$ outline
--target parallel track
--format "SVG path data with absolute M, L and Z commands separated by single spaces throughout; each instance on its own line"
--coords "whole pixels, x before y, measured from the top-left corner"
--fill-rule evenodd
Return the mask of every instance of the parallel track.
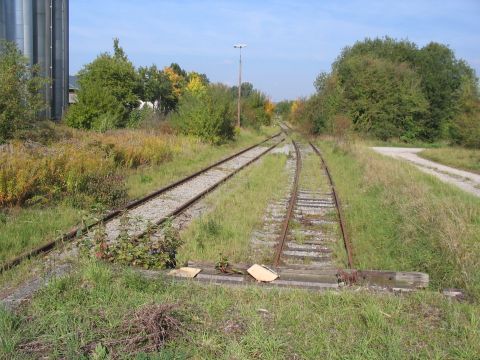
M 344 217 L 339 198 L 329 169 L 320 151 L 313 143 L 309 142 L 308 143 L 315 154 L 320 158 L 322 167 L 328 180 L 331 193 L 323 194 L 313 191 L 302 191 L 299 196 L 299 183 L 300 173 L 302 169 L 302 161 L 301 152 L 297 143 L 292 138 L 292 143 L 295 150 L 296 163 L 294 180 L 291 191 L 288 209 L 282 225 L 282 230 L 278 238 L 278 243 L 274 257 L 273 264 L 276 268 L 282 263 L 288 263 L 287 257 L 289 256 L 301 261 L 312 261 L 317 265 L 330 263 L 330 254 L 332 251 L 327 244 L 328 236 L 324 239 L 322 232 L 317 230 L 311 231 L 312 227 L 307 226 L 310 221 L 321 223 L 325 218 L 322 214 L 330 207 L 334 205 L 337 216 L 337 220 L 347 257 L 348 268 L 353 270 L 353 260 L 352 247 L 346 230 Z M 295 235 L 288 231 L 290 224 L 294 221 L 301 224 L 301 231 L 312 234 L 312 240 L 306 242 L 306 244 L 295 242 Z M 305 212 L 308 217 L 306 221 L 302 225 L 302 212 Z M 284 125 L 288 128 L 288 131 L 293 131 L 288 125 Z M 288 242 L 289 235 L 293 241 Z M 287 129 L 282 130 L 288 135 Z M 285 248 L 289 246 L 291 248 L 286 251 Z
M 301 156 L 296 142 L 292 139 L 292 143 L 294 147 L 296 156 L 296 163 L 294 179 L 286 217 L 283 222 L 282 227 L 277 246 L 273 263 L 274 266 L 279 266 L 280 264 L 282 253 L 285 247 L 286 239 L 287 238 L 290 221 L 292 217 L 298 193 L 298 187 L 301 169 Z
M 404 272 L 373 270 L 360 270 L 353 267 L 352 247 L 345 226 L 345 221 L 337 191 L 329 169 L 319 149 L 311 142 L 291 140 L 295 151 L 295 159 L 289 158 L 287 162 L 290 189 L 286 191 L 285 197 L 271 204 L 267 209 L 263 228 L 252 233 L 252 246 L 255 253 L 263 258 L 273 253 L 272 270 L 280 277 L 270 282 L 259 282 L 248 274 L 250 263 L 230 264 L 227 271 L 219 270 L 214 263 L 189 261 L 188 266 L 201 269 L 195 280 L 202 282 L 233 285 L 255 285 L 265 287 L 277 287 L 300 288 L 318 291 L 329 289 L 337 289 L 348 285 L 372 286 L 377 290 L 410 291 L 427 287 L 429 280 L 428 274 L 416 272 Z M 301 177 L 302 171 L 313 165 L 318 156 L 322 171 L 306 178 Z M 345 258 L 343 250 L 334 244 L 341 241 L 345 249 L 347 268 L 341 265 L 344 261 L 338 262 L 338 258 Z M 286 126 L 283 130 L 287 136 L 293 130 Z
M 313 150 L 320 158 L 330 183 L 332 194 L 335 202 L 335 206 L 337 211 L 338 220 L 340 228 L 342 235 L 344 245 L 347 255 L 348 267 L 353 270 L 353 252 L 351 242 L 346 229 L 344 217 L 342 208 L 340 200 L 334 184 L 334 182 L 329 169 L 323 156 L 318 148 L 310 141 L 309 144 Z
M 113 211 L 109 213 L 100 220 L 86 226 L 75 228 L 54 240 L 27 252 L 11 260 L 0 267 L 0 273 L 12 268 L 30 258 L 38 255 L 47 253 L 59 245 L 76 239 L 86 234 L 89 230 L 102 224 L 108 224 L 118 220 L 120 216 L 128 212 L 134 211 L 148 203 L 168 194 L 179 188 L 183 185 L 188 187 L 188 182 L 193 181 L 210 171 L 218 170 L 229 171 L 221 168 L 222 165 L 227 166 L 229 162 L 240 158 L 250 151 L 280 136 L 280 132 L 256 144 L 242 150 L 192 174 L 128 204 L 124 207 Z M 280 140 L 254 156 L 240 166 L 233 169 L 220 179 L 220 181 L 215 182 L 170 211 L 167 215 L 157 219 L 153 223 L 153 225 L 160 225 L 168 219 L 182 212 L 239 171 L 252 163 L 271 150 L 285 139 Z M 136 237 L 140 237 L 147 233 L 145 229 L 133 235 Z

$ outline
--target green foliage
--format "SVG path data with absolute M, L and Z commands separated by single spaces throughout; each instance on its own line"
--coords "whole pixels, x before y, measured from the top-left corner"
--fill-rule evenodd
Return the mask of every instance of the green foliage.
M 369 133 L 380 139 L 398 138 L 413 139 L 420 135 L 421 122 L 427 110 L 428 104 L 420 88 L 420 82 L 415 72 L 405 63 L 396 64 L 390 61 L 365 55 L 350 58 L 338 66 L 338 73 L 343 82 L 345 102 L 349 104 L 348 112 L 356 128 L 362 132 Z
M 458 114 L 459 91 L 462 84 L 462 73 L 468 68 L 466 64 L 460 63 L 455 57 L 453 51 L 446 46 L 436 43 L 430 43 L 419 51 L 416 65 L 421 79 L 423 91 L 429 103 L 429 115 L 426 119 L 422 138 L 429 140 L 433 140 L 438 138 L 451 120 Z
M 233 138 L 234 134 L 233 129 L 233 122 L 234 116 L 232 103 L 230 93 L 226 87 L 219 85 L 210 85 L 205 92 L 196 94 L 188 92 L 181 98 L 177 112 L 171 118 L 172 123 L 184 134 L 196 136 L 209 143 L 218 144 Z
M 461 110 L 460 114 L 456 116 L 450 124 L 449 131 L 450 137 L 455 144 L 463 145 L 472 148 L 480 148 L 480 100 L 478 94 L 478 89 L 475 82 L 471 80 L 471 76 L 462 81 L 462 85 L 459 91 L 459 106 Z
M 120 219 L 121 233 L 115 242 L 107 244 L 106 239 L 105 228 L 101 226 L 97 228 L 94 234 L 92 243 L 88 242 L 83 244 L 86 250 L 93 254 L 97 258 L 120 264 L 137 266 L 147 269 L 158 269 L 175 267 L 176 263 L 175 257 L 177 248 L 182 244 L 178 233 L 169 220 L 162 228 L 163 232 L 161 238 L 157 236 L 153 240 L 149 235 L 158 230 L 151 226 L 149 228 L 148 234 L 139 238 L 132 238 L 128 233 L 128 229 L 132 226 L 128 217 L 124 216 Z
M 86 65 L 80 72 L 78 76 L 78 83 L 80 88 L 77 95 L 78 102 L 71 107 L 66 117 L 66 123 L 74 128 L 92 129 L 102 131 L 114 128 L 121 128 L 127 125 L 130 113 L 138 104 L 138 91 L 139 83 L 137 74 L 133 65 L 126 56 L 123 50 L 118 44 L 118 39 L 114 40 L 114 56 L 106 53 L 100 55 L 91 63 Z
M 275 109 L 275 113 L 280 116 L 288 116 L 289 112 L 290 113 L 293 102 L 293 101 L 288 100 L 284 100 L 277 103 L 276 102 Z
M 349 115 L 357 131 L 383 140 L 395 138 L 410 142 L 416 140 L 434 141 L 443 138 L 448 138 L 456 143 L 471 146 L 478 146 L 480 110 L 477 90 L 478 82 L 474 72 L 464 61 L 456 59 L 453 51 L 444 45 L 433 42 L 420 49 L 413 42 L 386 38 L 366 39 L 344 49 L 333 65 L 331 73 L 320 73 L 314 84 L 318 92 L 303 104 L 302 111 L 293 116 L 299 122 L 306 123 L 311 132 L 332 131 L 332 119 L 339 114 Z
M 242 82 L 241 87 L 241 94 L 242 98 L 248 98 L 255 90 L 253 84 L 248 82 Z M 231 91 L 232 97 L 237 98 L 238 94 L 238 86 L 233 86 L 232 88 L 231 86 Z
M 144 101 L 148 101 L 156 106 L 154 110 L 158 110 L 165 114 L 175 109 L 177 105 L 178 100 L 173 91 L 173 86 L 169 78 L 164 71 L 159 70 L 155 64 L 149 67 L 140 67 L 138 70 L 141 86 L 140 87 L 140 96 Z
M 0 144 L 13 137 L 20 131 L 28 129 L 33 126 L 33 121 L 37 119 L 40 113 L 46 106 L 44 98 L 40 91 L 47 81 L 39 76 L 39 66 L 29 66 L 27 60 L 13 42 L 0 42 Z
M 271 113 L 269 114 L 266 107 L 269 101 L 265 94 L 257 90 L 250 91 L 248 96 L 241 97 L 243 98 L 242 105 L 241 122 L 242 126 L 252 127 L 253 128 L 258 129 L 262 126 L 266 126 L 270 125 L 271 121 Z
M 136 129 L 134 128 L 139 128 L 154 118 L 155 118 L 155 111 L 147 106 L 146 106 L 141 109 L 135 109 L 130 112 L 126 127 Z

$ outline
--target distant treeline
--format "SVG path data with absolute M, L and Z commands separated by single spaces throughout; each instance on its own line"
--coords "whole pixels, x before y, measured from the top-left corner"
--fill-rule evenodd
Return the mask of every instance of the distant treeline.
M 197 136 L 208 142 L 217 143 L 233 138 L 236 113 L 235 101 L 238 88 L 226 86 L 222 84 L 211 84 L 206 75 L 195 72 L 187 72 L 175 63 L 161 69 L 155 66 L 135 68 L 116 39 L 113 54 L 105 53 L 100 55 L 91 63 L 85 65 L 78 75 L 78 102 L 70 107 L 66 117 L 66 124 L 78 128 L 93 129 L 102 131 L 113 128 L 136 127 L 167 120 L 175 128 L 183 133 Z M 246 82 L 243 91 L 243 108 L 242 125 L 256 127 L 270 124 L 273 106 L 266 96 Z M 149 103 L 140 110 L 139 106 L 140 100 Z
M 309 98 L 277 104 L 277 112 L 289 115 L 290 119 L 312 133 L 335 133 L 338 127 L 349 127 L 362 134 L 383 140 L 398 139 L 405 141 L 426 141 L 449 140 L 453 143 L 471 147 L 480 147 L 480 106 L 478 80 L 473 69 L 464 61 L 456 58 L 454 52 L 447 46 L 433 42 L 421 48 L 411 41 L 386 38 L 366 39 L 344 49 L 333 64 L 331 72 L 319 74 L 315 82 L 316 93 Z
M 171 125 L 172 130 L 198 137 L 205 141 L 217 144 L 233 138 L 235 133 L 237 87 L 231 87 L 221 84 L 212 84 L 205 74 L 185 71 L 176 63 L 160 68 L 155 65 L 136 68 L 120 45 L 118 39 L 114 39 L 113 53 L 103 53 L 90 63 L 85 65 L 77 76 L 78 81 L 77 102 L 68 109 L 64 122 L 71 127 L 88 130 L 105 131 L 110 129 L 167 126 Z M 38 116 L 47 106 L 40 91 L 47 81 L 39 76 L 39 66 L 31 66 L 14 43 L 1 42 L 0 47 L 0 144 L 15 138 L 30 138 L 34 133 Z M 265 94 L 253 88 L 251 83 L 242 83 L 242 125 L 255 128 L 270 124 L 274 107 Z

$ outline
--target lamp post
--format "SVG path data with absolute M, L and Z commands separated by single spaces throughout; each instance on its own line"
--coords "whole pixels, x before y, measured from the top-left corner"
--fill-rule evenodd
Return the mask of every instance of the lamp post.
M 238 94 L 237 115 L 237 127 L 241 128 L 240 127 L 241 125 L 240 121 L 241 115 L 241 95 L 242 75 L 242 58 L 241 54 L 242 48 L 246 47 L 248 45 L 244 44 L 237 44 L 233 46 L 235 47 L 233 48 L 238 48 L 240 53 L 239 62 L 239 75 Z

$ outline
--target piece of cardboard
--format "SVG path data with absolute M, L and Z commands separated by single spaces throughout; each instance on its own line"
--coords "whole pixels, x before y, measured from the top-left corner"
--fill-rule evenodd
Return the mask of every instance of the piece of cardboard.
M 197 276 L 201 271 L 203 269 L 188 267 L 182 267 L 182 268 L 171 270 L 169 273 L 169 275 L 186 278 L 193 278 Z
M 260 265 L 256 264 L 253 264 L 247 271 L 248 273 L 258 281 L 266 282 L 270 282 L 273 281 L 279 277 L 275 272 Z

